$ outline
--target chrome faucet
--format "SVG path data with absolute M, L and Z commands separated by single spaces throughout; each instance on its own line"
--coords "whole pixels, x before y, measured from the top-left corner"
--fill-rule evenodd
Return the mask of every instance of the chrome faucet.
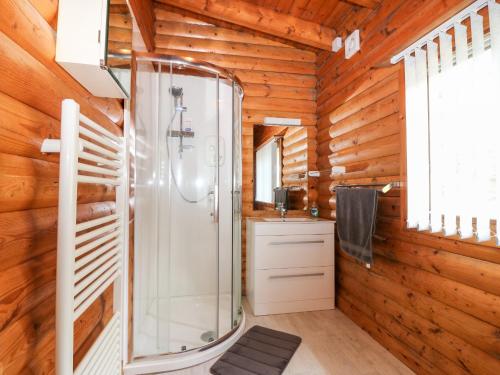
M 287 209 L 285 203 L 283 202 L 278 202 L 277 204 L 277 208 L 280 212 L 280 217 L 283 219 L 285 219 L 287 213 Z

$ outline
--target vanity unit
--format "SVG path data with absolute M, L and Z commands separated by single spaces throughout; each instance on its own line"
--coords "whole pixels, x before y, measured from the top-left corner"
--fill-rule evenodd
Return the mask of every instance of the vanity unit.
M 320 219 L 296 218 L 264 218 L 260 219 L 248 218 L 247 223 L 247 282 L 246 286 L 247 296 L 254 315 L 263 315 L 329 309 L 334 309 L 334 222 Z

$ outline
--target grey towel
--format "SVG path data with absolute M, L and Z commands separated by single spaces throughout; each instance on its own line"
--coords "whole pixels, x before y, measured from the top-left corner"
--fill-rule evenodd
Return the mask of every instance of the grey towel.
M 337 226 L 341 249 L 350 255 L 365 263 L 372 264 L 373 260 L 372 247 L 372 237 L 375 231 L 375 226 L 377 210 L 378 196 L 377 190 L 365 188 L 356 188 L 340 187 L 336 189 L 336 212 Z

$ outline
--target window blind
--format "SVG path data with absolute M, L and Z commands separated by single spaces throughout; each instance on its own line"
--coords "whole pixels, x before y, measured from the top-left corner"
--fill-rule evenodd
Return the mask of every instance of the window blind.
M 492 0 L 476 2 L 458 15 L 423 38 L 401 54 L 404 59 L 406 104 L 407 184 L 408 227 L 451 235 L 459 234 L 463 238 L 476 237 L 478 241 L 488 241 L 492 236 L 490 222 L 493 218 L 500 223 L 500 105 L 498 101 L 500 94 L 500 5 Z M 485 35 L 485 27 L 489 23 L 489 34 Z M 395 56 L 393 63 L 400 57 Z

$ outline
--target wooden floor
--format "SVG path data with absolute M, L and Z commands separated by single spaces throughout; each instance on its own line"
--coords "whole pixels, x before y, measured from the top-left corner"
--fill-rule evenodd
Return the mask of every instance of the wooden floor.
M 285 331 L 302 337 L 302 343 L 283 375 L 376 375 L 413 374 L 413 372 L 380 345 L 365 332 L 338 310 L 298 313 L 257 317 L 253 316 L 246 300 L 244 304 L 247 321 L 247 329 L 254 325 L 260 325 L 274 329 Z M 207 375 L 211 366 L 216 359 L 199 366 L 169 374 L 182 375 Z

